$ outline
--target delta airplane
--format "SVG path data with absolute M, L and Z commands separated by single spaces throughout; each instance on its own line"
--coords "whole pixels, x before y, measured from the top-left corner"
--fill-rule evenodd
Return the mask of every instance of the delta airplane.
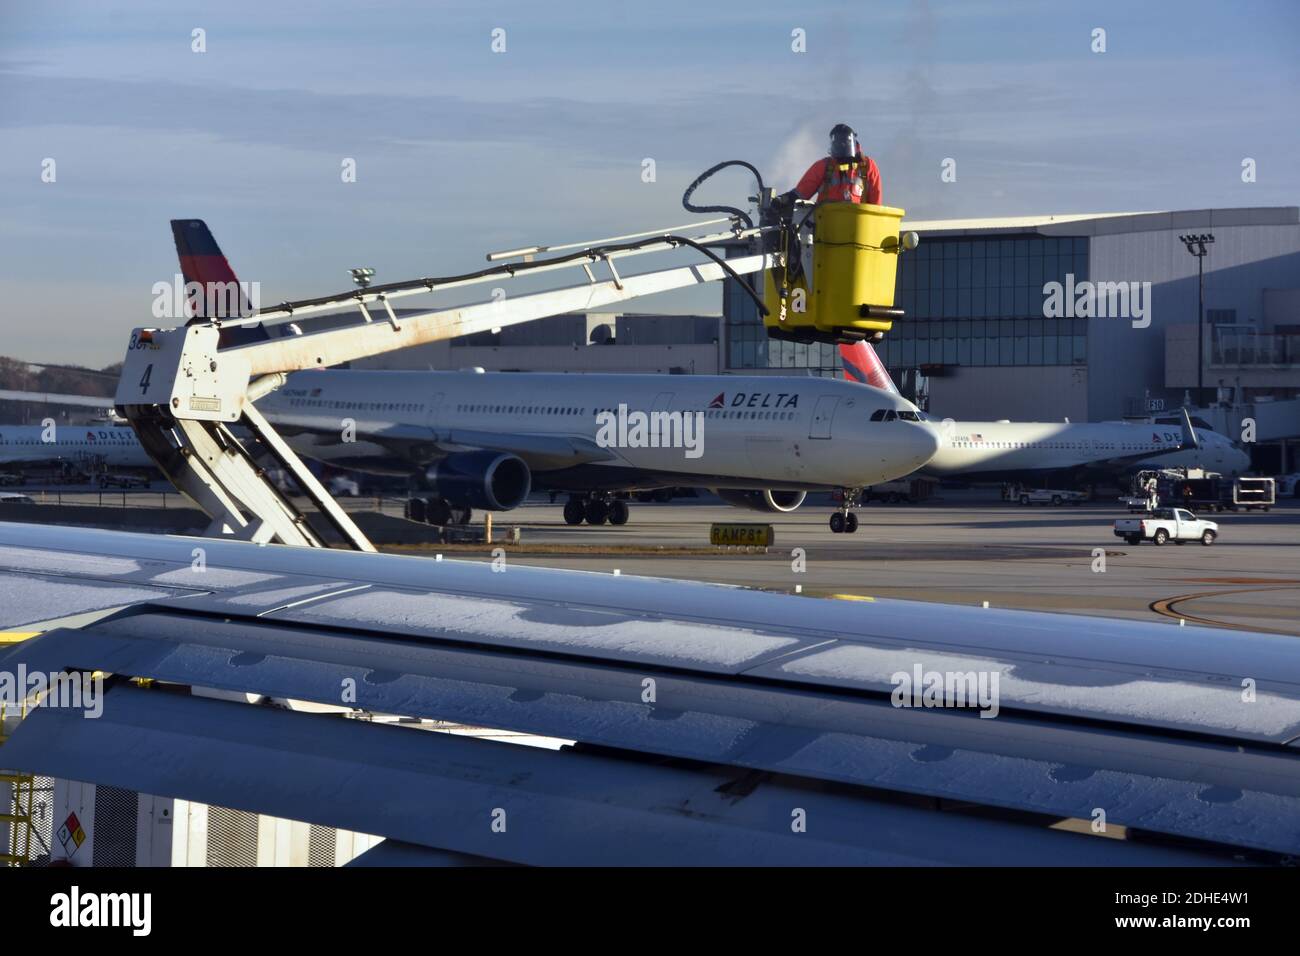
M 926 464 L 939 442 L 914 405 L 897 396 L 826 378 L 327 370 L 291 374 L 285 386 L 259 401 L 260 409 L 301 456 L 355 470 L 418 476 L 431 495 L 414 499 L 413 516 L 438 524 L 467 519 L 468 509 L 508 510 L 520 505 L 534 487 L 570 493 L 563 515 L 568 523 L 625 524 L 629 506 L 613 492 L 676 486 L 709 486 L 731 504 L 760 511 L 789 512 L 801 505 L 809 489 L 853 489 L 903 476 Z
M 940 448 L 922 470 L 923 474 L 976 481 L 1015 481 L 1045 479 L 1051 475 L 1121 477 L 1146 468 L 1200 468 L 1232 477 L 1243 473 L 1250 467 L 1249 456 L 1224 435 L 1213 432 L 1203 418 L 1188 419 L 1194 431 L 1188 430 L 1180 417 L 1161 417 L 1146 423 L 1115 422 L 1087 423 L 969 422 L 923 416 L 935 428 Z M 898 393 L 873 348 L 866 342 L 840 346 L 846 378 L 894 394 Z
M 976 480 L 1018 480 L 1067 473 L 1076 478 L 1092 473 L 1115 477 L 1148 468 L 1201 468 L 1234 477 L 1249 468 L 1249 457 L 1224 436 L 1212 432 L 1201 418 L 1190 419 L 1196 430 L 1194 438 L 1187 436 L 1182 422 L 1174 418 L 1162 418 L 1153 423 L 1108 422 L 1093 423 L 933 422 L 940 436 L 940 448 L 923 470 L 927 474 Z
M 111 467 L 152 468 L 153 464 L 139 443 L 130 425 L 97 423 L 89 425 L 22 426 L 0 426 L 0 466 L 48 465 L 61 462 L 96 462 Z

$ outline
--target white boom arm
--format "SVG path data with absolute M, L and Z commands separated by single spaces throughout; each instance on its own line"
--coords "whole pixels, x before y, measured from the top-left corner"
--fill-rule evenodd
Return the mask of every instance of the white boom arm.
M 646 295 L 762 271 L 780 263 L 778 254 L 764 252 L 722 262 L 702 247 L 704 243 L 759 235 L 764 229 L 734 230 L 691 238 L 669 235 L 619 247 L 589 249 L 550 261 L 498 265 L 477 274 L 447 280 L 421 279 L 284 305 L 238 319 L 201 320 L 177 329 L 134 329 L 114 402 L 164 474 L 213 519 L 208 533 L 316 547 L 326 544 L 295 504 L 268 481 L 231 425 L 242 424 L 294 480 L 349 547 L 374 551 L 373 546 L 252 404 L 255 399 L 283 383 L 286 372 L 331 366 L 388 351 L 517 324 L 566 312 L 592 309 Z M 583 268 L 587 280 L 577 285 L 398 317 L 389 303 L 392 299 L 511 279 L 521 275 L 569 267 Z M 703 261 L 620 277 L 613 260 L 686 246 L 698 250 Z M 269 319 L 293 319 L 292 334 L 245 345 L 220 347 L 221 329 L 254 324 Z M 360 313 L 354 324 L 311 331 L 309 317 L 355 305 Z M 598 281 L 591 267 L 603 262 L 611 277 Z M 383 308 L 382 321 L 374 321 L 371 305 Z

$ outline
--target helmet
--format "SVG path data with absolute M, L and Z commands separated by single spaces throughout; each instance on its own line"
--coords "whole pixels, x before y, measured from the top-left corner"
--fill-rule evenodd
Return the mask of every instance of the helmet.
M 855 159 L 860 150 L 860 142 L 856 134 L 848 125 L 840 123 L 830 130 L 830 155 L 832 159 L 843 161 Z

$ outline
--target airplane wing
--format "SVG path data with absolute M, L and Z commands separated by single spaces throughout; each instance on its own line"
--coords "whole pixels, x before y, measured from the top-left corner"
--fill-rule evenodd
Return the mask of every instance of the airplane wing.
M 451 452 L 486 450 L 512 453 L 524 460 L 533 470 L 541 471 L 594 462 L 615 460 L 617 456 L 610 449 L 602 448 L 587 439 L 569 436 L 526 434 L 466 429 L 435 430 L 421 426 L 397 424 L 376 428 L 359 422 L 357 437 L 387 448 L 393 455 L 424 463 Z M 285 435 L 310 433 L 317 436 L 317 444 L 332 443 L 343 444 L 339 427 L 315 427 L 306 422 L 285 420 L 277 417 L 274 425 Z
M 1280 860 L 1300 849 L 1300 644 L 1288 637 L 1163 624 L 883 600 L 842 602 L 687 582 L 466 562 L 0 522 L 0 627 L 22 639 L 0 654 L 0 672 L 102 671 L 111 674 L 99 720 L 56 705 L 35 708 L 0 749 L 6 767 L 376 834 L 449 856 L 532 864 L 1181 864 Z M 575 742 L 556 751 L 246 702 L 247 696 L 503 729 Z M 230 700 L 190 695 L 190 687 L 232 692 Z M 488 824 L 499 811 L 509 819 L 506 836 Z

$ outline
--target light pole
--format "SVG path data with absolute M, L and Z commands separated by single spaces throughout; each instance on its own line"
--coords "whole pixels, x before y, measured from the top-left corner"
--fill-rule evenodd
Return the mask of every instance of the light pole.
M 1188 252 L 1197 258 L 1198 268 L 1198 339 L 1197 362 L 1197 403 L 1204 406 L 1203 386 L 1204 316 L 1204 281 L 1203 266 L 1204 258 L 1207 254 L 1207 246 L 1214 243 L 1214 235 L 1208 234 L 1185 235 L 1178 237 L 1186 246 Z

